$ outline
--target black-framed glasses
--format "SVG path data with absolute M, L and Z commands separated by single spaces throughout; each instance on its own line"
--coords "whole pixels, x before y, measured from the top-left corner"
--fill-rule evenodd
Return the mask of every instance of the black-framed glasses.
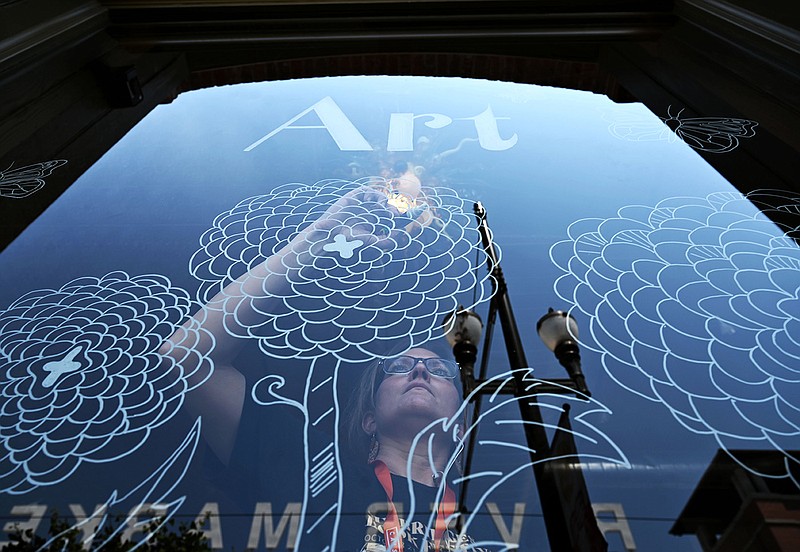
M 459 373 L 459 365 L 454 361 L 436 357 L 432 358 L 422 358 L 404 355 L 393 358 L 381 360 L 379 364 L 387 375 L 399 375 L 406 374 L 412 371 L 418 362 L 422 362 L 426 369 L 431 375 L 442 378 L 451 379 L 455 378 Z

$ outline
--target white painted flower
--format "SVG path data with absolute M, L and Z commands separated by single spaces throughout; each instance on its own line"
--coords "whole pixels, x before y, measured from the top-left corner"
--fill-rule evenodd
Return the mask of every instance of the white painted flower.
M 67 479 L 83 462 L 99 463 L 117 459 L 139 448 L 146 440 L 151 430 L 171 419 L 181 405 L 185 393 L 206 379 L 212 369 L 210 360 L 186 348 L 184 361 L 177 365 L 172 357 L 161 357 L 156 351 L 189 314 L 191 304 L 187 292 L 176 288 L 163 276 L 153 275 L 131 277 L 122 272 L 113 272 L 101 278 L 87 277 L 74 280 L 57 289 L 34 290 L 20 298 L 0 313 L 0 465 L 0 491 L 15 494 L 23 493 L 42 485 L 51 485 Z M 188 329 L 199 337 L 200 329 Z
M 268 194 L 249 198 L 217 217 L 212 228 L 201 237 L 202 248 L 191 258 L 190 271 L 202 281 L 199 300 L 205 303 L 237 278 L 289 245 L 305 229 L 303 241 L 293 243 L 297 263 L 286 272 L 289 284 L 284 291 L 267 290 L 265 295 L 282 298 L 265 310 L 263 321 L 242 327 L 236 326 L 242 318 L 233 313 L 227 330 L 237 336 L 258 338 L 263 351 L 271 355 L 312 358 L 331 353 L 342 360 L 363 361 L 385 351 L 387 342 L 400 349 L 423 343 L 439 330 L 444 315 L 458 308 L 460 294 L 477 292 L 477 303 L 490 295 L 489 277 L 484 268 L 478 273 L 476 263 L 481 245 L 472 215 L 465 212 L 464 203 L 451 189 L 423 189 L 424 202 L 404 213 L 389 203 L 389 196 L 380 188 L 389 183 L 372 179 L 353 182 L 329 179 L 310 186 L 295 184 L 280 187 Z
M 601 353 L 602 362 L 609 376 L 629 391 L 664 405 L 683 426 L 696 433 L 713 435 L 724 449 L 753 448 L 757 442 L 785 451 L 796 450 L 800 431 L 800 247 L 739 193 L 717 193 L 704 198 L 670 198 L 653 207 L 630 206 L 620 209 L 616 218 L 575 221 L 569 228 L 569 239 L 553 245 L 551 259 L 566 273 L 555 283 L 559 296 L 574 303 L 589 319 L 590 326 L 585 345 Z

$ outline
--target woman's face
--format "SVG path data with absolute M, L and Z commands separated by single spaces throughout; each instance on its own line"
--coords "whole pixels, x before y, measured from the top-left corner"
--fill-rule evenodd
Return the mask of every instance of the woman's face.
M 376 425 L 375 430 L 381 434 L 416 432 L 433 420 L 453 417 L 460 404 L 460 391 L 456 386 L 456 380 L 433 376 L 427 370 L 422 362 L 417 362 L 408 374 L 385 375 L 375 394 L 375 406 L 374 421 Z M 419 358 L 435 358 L 439 356 L 426 349 L 413 348 L 404 355 Z

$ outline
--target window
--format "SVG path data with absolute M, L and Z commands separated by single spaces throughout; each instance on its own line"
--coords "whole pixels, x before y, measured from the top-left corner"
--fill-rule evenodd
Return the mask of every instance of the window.
M 457 380 L 444 380 L 418 362 L 407 376 L 381 373 L 374 360 L 408 352 L 412 357 L 448 356 L 440 343 L 442 319 L 457 308 L 472 308 L 485 319 L 493 289 L 472 208 L 479 200 L 485 208 L 533 371 L 526 378 L 564 378 L 563 369 L 535 335 L 535 322 L 550 306 L 570 311 L 579 323 L 582 362 L 592 400 L 547 393 L 538 397 L 550 439 L 567 402 L 581 470 L 610 549 L 668 550 L 696 548 L 695 540 L 668 534 L 716 451 L 778 451 L 785 462 L 777 476 L 785 483 L 798 458 L 790 453 L 798 434 L 797 372 L 800 253 L 794 240 L 758 209 L 765 192 L 745 198 L 701 159 L 696 149 L 734 156 L 741 140 L 758 140 L 757 122 L 736 119 L 696 120 L 681 117 L 681 105 L 653 115 L 640 104 L 616 104 L 592 93 L 478 80 L 412 77 L 341 77 L 229 86 L 188 92 L 149 114 L 0 255 L 0 361 L 3 513 L 36 526 L 53 509 L 78 522 L 108 510 L 130 525 L 151 515 L 203 516 L 214 547 L 372 550 L 393 528 L 407 533 L 406 551 L 428 539 L 454 546 L 458 538 L 479 550 L 540 549 L 548 543 L 515 397 L 485 396 L 477 426 Z M 388 451 L 396 436 L 371 401 L 397 399 L 411 389 L 382 387 L 400 377 L 424 379 L 413 402 L 396 406 L 419 436 L 407 449 L 436 469 L 430 486 L 395 479 L 396 527 L 388 510 L 368 509 L 391 494 L 366 461 L 376 432 Z M 437 505 L 463 484 L 459 451 L 472 431 L 478 435 L 462 519 L 437 532 Z M 60 160 L 9 186 L 22 203 L 59 168 Z M 487 361 L 489 379 L 511 378 L 499 335 Z M 357 390 L 372 369 L 374 377 L 360 403 Z M 796 198 L 785 198 L 786 210 L 796 210 Z

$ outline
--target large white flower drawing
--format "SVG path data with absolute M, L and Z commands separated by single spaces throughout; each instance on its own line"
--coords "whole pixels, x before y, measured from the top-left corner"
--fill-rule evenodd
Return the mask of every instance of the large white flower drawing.
M 226 319 L 228 331 L 241 337 L 258 337 L 265 353 L 274 356 L 314 358 L 330 353 L 344 360 L 363 361 L 385 352 L 387 341 L 400 351 L 428 340 L 440 329 L 442 315 L 456 310 L 458 293 L 477 290 L 479 302 L 489 293 L 488 276 L 475 270 L 480 243 L 472 215 L 464 212 L 464 202 L 450 189 L 426 190 L 424 207 L 401 214 L 393 207 L 374 179 L 359 181 L 327 180 L 312 186 L 292 184 L 275 189 L 271 194 L 246 199 L 216 218 L 214 226 L 201 237 L 202 248 L 192 257 L 190 271 L 202 281 L 199 298 L 204 304 L 239 276 L 289 245 L 305 227 L 318 220 L 328 208 L 349 193 L 350 201 L 326 220 L 316 225 L 302 240 L 297 263 L 285 276 L 290 285 L 285 290 L 265 289 L 265 294 L 282 297 L 281 305 L 270 304 L 269 311 L 254 324 L 241 324 L 242 317 L 233 314 Z M 432 212 L 435 221 L 427 225 L 416 223 L 413 214 Z M 248 309 L 253 303 L 240 304 L 239 308 Z
M 676 197 L 663 200 L 654 207 L 626 206 L 614 218 L 579 220 L 568 227 L 569 238 L 552 246 L 551 259 L 566 273 L 555 282 L 558 295 L 574 304 L 591 322 L 585 345 L 599 352 L 608 375 L 628 391 L 666 406 L 677 421 L 690 431 L 713 436 L 725 450 L 770 446 L 785 453 L 787 462 L 800 462 L 791 455 L 800 437 L 800 249 L 795 241 L 739 193 L 714 193 L 705 198 Z
M 303 533 L 330 534 L 330 548 L 335 550 L 341 494 L 341 481 L 337 433 L 339 411 L 336 390 L 340 362 L 365 363 L 392 350 L 400 352 L 442 334 L 442 319 L 462 304 L 469 305 L 488 299 L 491 293 L 490 279 L 483 266 L 481 242 L 473 218 L 455 192 L 446 188 L 422 189 L 417 199 L 392 192 L 393 182 L 373 178 L 358 181 L 328 180 L 312 185 L 289 184 L 265 195 L 249 198 L 216 218 L 214 226 L 201 237 L 202 248 L 191 258 L 190 271 L 202 281 L 199 299 L 205 303 L 234 283 L 235 293 L 242 294 L 252 269 L 268 265 L 267 259 L 290 247 L 293 260 L 277 277 L 286 285 L 258 287 L 262 297 L 231 297 L 232 312 L 225 311 L 225 327 L 233 336 L 258 339 L 261 349 L 270 356 L 310 359 L 303 398 L 296 400 L 278 395 L 283 379 L 267 374 L 253 390 L 253 399 L 262 404 L 288 404 L 302 411 L 308 429 L 315 428 L 321 432 L 305 432 L 306 483 L 301 527 L 295 547 L 299 548 Z M 252 310 L 261 314 L 253 319 Z
M 184 394 L 204 381 L 212 371 L 211 361 L 186 347 L 181 364 L 156 352 L 188 315 L 192 304 L 186 291 L 173 287 L 168 279 L 159 275 L 130 276 L 123 272 L 113 272 L 102 277 L 77 278 L 58 289 L 40 289 L 25 294 L 0 313 L 0 471 L 0 491 L 19 495 L 40 486 L 57 484 L 70 476 L 83 462 L 109 462 L 129 454 L 143 444 L 152 430 L 172 418 L 183 402 Z M 186 333 L 198 336 L 202 330 L 189 328 Z

